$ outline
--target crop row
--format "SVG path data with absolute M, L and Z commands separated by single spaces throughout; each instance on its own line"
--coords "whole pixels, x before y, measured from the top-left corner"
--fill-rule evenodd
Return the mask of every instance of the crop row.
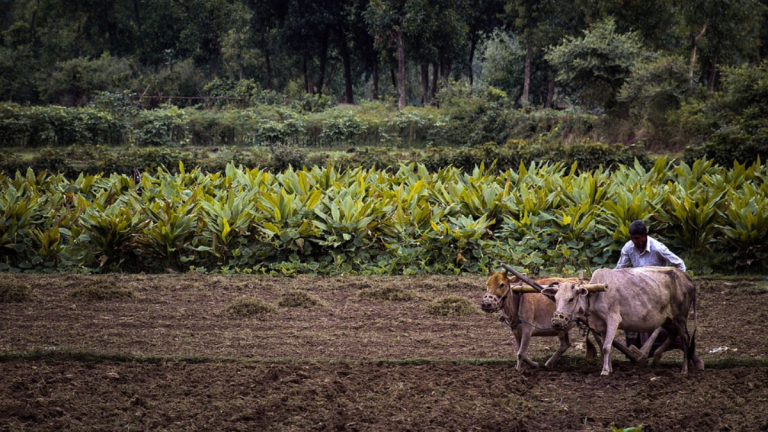
M 646 220 L 652 233 L 684 258 L 693 272 L 723 271 L 741 266 L 764 267 L 768 251 L 768 168 L 760 163 L 726 169 L 704 160 L 674 164 L 661 157 L 649 170 L 638 165 L 585 172 L 558 163 L 524 166 L 495 175 L 481 166 L 468 173 L 452 167 L 433 172 L 414 162 L 391 170 L 358 168 L 340 172 L 329 166 L 287 170 L 277 174 L 229 165 L 223 173 L 206 174 L 197 169 L 187 172 L 181 163 L 177 174 L 162 169 L 133 178 L 122 175 L 82 175 L 74 180 L 42 172 L 0 176 L 0 270 L 161 271 L 165 269 L 234 272 L 411 274 L 425 272 L 451 273 L 485 271 L 503 261 L 529 271 L 541 270 L 568 273 L 612 265 L 628 235 L 628 224 L 635 219 Z

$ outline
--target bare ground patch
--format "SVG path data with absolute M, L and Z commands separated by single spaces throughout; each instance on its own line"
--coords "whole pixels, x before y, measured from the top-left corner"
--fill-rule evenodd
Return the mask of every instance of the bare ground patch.
M 584 360 L 583 340 L 573 331 L 574 347 L 550 370 L 514 370 L 512 336 L 493 314 L 481 314 L 478 304 L 484 292 L 484 277 L 302 277 L 295 278 L 233 277 L 186 274 L 85 276 L 73 275 L 13 276 L 33 293 L 30 301 L 0 304 L 0 377 L 0 430 L 108 429 L 243 430 L 599 430 L 643 424 L 647 430 L 768 430 L 768 374 L 764 325 L 768 312 L 767 288 L 755 281 L 701 281 L 698 296 L 696 351 L 713 368 L 679 375 L 680 356 L 669 352 L 660 368 L 639 368 L 615 352 L 613 377 L 599 377 L 599 362 Z M 219 313 L 237 299 L 248 297 L 273 305 L 301 291 L 325 307 L 280 307 L 277 312 L 253 317 Z M 69 295 L 76 287 L 101 281 L 137 294 L 132 298 L 114 298 L 85 302 Z M 465 299 L 477 312 L 461 316 L 427 314 L 429 304 L 449 296 Z M 363 291 L 384 288 L 416 293 L 405 301 L 388 301 L 359 295 Z M 535 338 L 530 350 L 535 358 L 546 359 L 558 345 L 555 338 Z M 92 359 L 67 354 L 76 352 L 97 353 Z

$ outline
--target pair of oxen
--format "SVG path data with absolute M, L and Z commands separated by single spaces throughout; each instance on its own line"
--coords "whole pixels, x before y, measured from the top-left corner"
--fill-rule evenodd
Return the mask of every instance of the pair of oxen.
M 688 373 L 688 363 L 692 361 L 695 343 L 687 328 L 688 314 L 693 309 L 695 321 L 695 286 L 691 278 L 682 271 L 669 267 L 646 267 L 622 269 L 600 269 L 595 271 L 588 284 L 578 279 L 542 279 L 531 282 L 542 289 L 541 293 L 524 293 L 517 272 L 511 276 L 507 270 L 515 271 L 506 265 L 503 272 L 492 272 L 487 281 L 487 290 L 480 307 L 487 313 L 501 311 L 501 320 L 507 323 L 512 330 L 517 344 L 517 370 L 525 363 L 538 368 L 539 364 L 526 355 L 531 336 L 557 336 L 561 342 L 559 348 L 544 364 L 549 368 L 570 346 L 569 330 L 578 325 L 584 334 L 591 332 L 600 345 L 603 360 L 602 375 L 609 375 L 613 370 L 610 356 L 613 345 L 633 359 L 644 364 L 660 329 L 665 329 L 669 337 L 655 350 L 653 365 L 658 364 L 664 352 L 678 336 L 684 354 L 682 373 Z M 614 339 L 619 329 L 634 332 L 654 332 L 641 348 L 629 349 Z

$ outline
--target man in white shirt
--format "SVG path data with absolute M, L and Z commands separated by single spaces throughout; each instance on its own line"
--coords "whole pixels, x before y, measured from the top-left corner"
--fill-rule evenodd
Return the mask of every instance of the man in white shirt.
M 683 261 L 673 253 L 662 243 L 652 238 L 647 235 L 647 228 L 642 221 L 636 220 L 630 224 L 629 229 L 630 237 L 630 241 L 625 244 L 621 251 L 621 256 L 615 268 L 620 269 L 630 267 L 663 266 L 672 265 L 685 273 L 686 267 Z
M 639 220 L 631 222 L 629 229 L 630 239 L 621 250 L 621 256 L 615 268 L 620 269 L 630 267 L 663 266 L 671 265 L 685 273 L 686 267 L 683 261 L 662 243 L 648 236 L 646 224 Z M 627 345 L 633 345 L 640 347 L 647 340 L 651 333 L 643 333 L 625 332 Z M 667 337 L 666 331 L 662 330 L 651 348 L 651 355 Z M 704 362 L 694 354 L 692 358 L 694 366 L 698 369 L 704 369 Z M 672 342 L 672 348 L 682 348 L 679 339 Z

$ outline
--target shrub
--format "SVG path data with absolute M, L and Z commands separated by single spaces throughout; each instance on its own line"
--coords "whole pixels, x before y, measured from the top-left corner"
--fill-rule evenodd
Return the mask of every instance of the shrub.
M 750 165 L 758 159 L 765 161 L 768 157 L 768 102 L 768 62 L 764 61 L 758 65 L 747 65 L 726 69 L 723 74 L 723 91 L 705 99 L 685 104 L 675 116 L 676 121 L 687 132 L 698 136 L 703 144 L 686 149 L 685 160 L 689 163 L 698 158 L 708 158 L 723 166 L 731 166 L 734 161 Z
M 107 52 L 97 59 L 91 59 L 87 57 L 74 58 L 58 64 L 56 69 L 42 85 L 41 90 L 43 97 L 47 102 L 69 106 L 83 106 L 87 104 L 95 91 L 108 91 L 117 92 L 127 88 L 134 73 L 129 59 L 112 57 Z
M 270 169 L 274 172 L 281 172 L 291 167 L 295 169 L 301 169 L 306 164 L 307 156 L 306 152 L 295 147 L 281 145 L 269 146 L 271 157 L 269 165 Z

